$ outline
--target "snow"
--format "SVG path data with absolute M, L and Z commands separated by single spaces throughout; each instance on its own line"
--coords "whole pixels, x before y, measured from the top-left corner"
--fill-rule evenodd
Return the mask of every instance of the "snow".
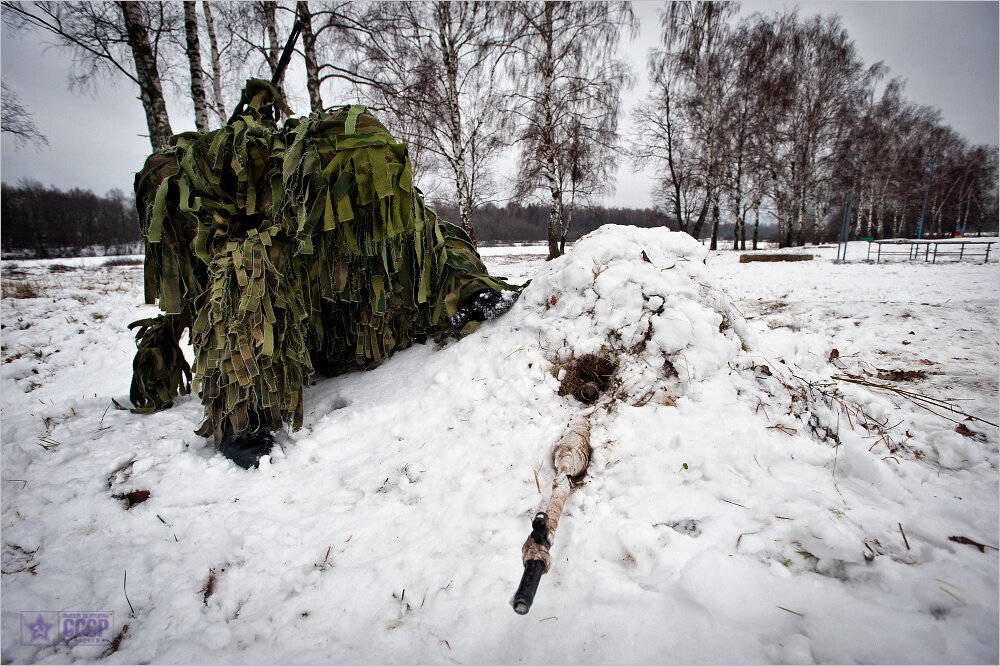
M 864 244 L 851 245 L 848 264 L 835 264 L 836 248 L 810 248 L 812 262 L 738 264 L 738 252 L 711 252 L 681 233 L 608 226 L 590 234 L 562 258 L 546 263 L 543 248 L 487 248 L 483 256 L 495 273 L 533 281 L 510 311 L 461 340 L 412 346 L 373 371 L 319 380 L 306 392 L 306 424 L 299 432 L 278 434 L 280 447 L 254 471 L 240 470 L 193 433 L 202 415 L 196 395 L 178 398 L 173 409 L 146 416 L 116 409 L 111 399 L 126 405 L 134 344 L 126 324 L 156 312 L 142 303 L 141 266 L 102 267 L 98 260 L 63 260 L 72 270 L 51 273 L 50 262 L 4 262 L 2 390 L 2 660 L 6 663 L 95 662 L 109 646 L 22 646 L 21 611 L 113 610 L 116 630 L 129 626 L 107 663 L 357 663 L 996 663 L 998 659 L 998 428 L 936 407 L 933 413 L 898 394 L 831 378 L 848 374 L 948 401 L 964 413 L 998 423 L 1000 264 L 863 262 Z M 593 454 L 585 483 L 571 493 L 552 548 L 552 562 L 528 616 L 517 616 L 508 605 L 523 571 L 519 552 L 552 482 L 551 450 L 571 419 L 590 408 L 558 393 L 557 366 L 589 352 L 618 359 L 617 387 L 603 395 L 591 418 Z M 11 280 L 32 281 L 40 298 L 7 298 Z M 877 370 L 924 370 L 924 378 L 886 382 Z M 118 495 L 148 489 L 149 499 L 126 510 Z M 948 539 L 969 538 L 986 549 Z

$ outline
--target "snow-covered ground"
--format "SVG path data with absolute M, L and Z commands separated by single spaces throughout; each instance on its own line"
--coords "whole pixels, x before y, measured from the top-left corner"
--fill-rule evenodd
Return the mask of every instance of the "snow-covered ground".
M 850 246 L 847 264 L 834 264 L 835 248 L 810 248 L 812 262 L 738 264 L 738 252 L 710 253 L 686 237 L 659 230 L 606 227 L 578 242 L 567 256 L 545 263 L 543 247 L 483 249 L 492 271 L 532 283 L 509 313 L 457 342 L 413 346 L 371 372 L 318 380 L 306 393 L 306 427 L 279 435 L 280 448 L 254 472 L 238 469 L 192 432 L 202 418 L 197 396 L 179 397 L 173 409 L 147 416 L 116 409 L 127 401 L 134 344 L 125 324 L 156 313 L 142 303 L 141 266 L 102 267 L 102 259 L 2 263 L 2 662 L 105 661 L 109 663 L 953 663 L 998 662 L 998 393 L 1000 265 L 971 262 L 865 264 L 863 243 Z M 588 409 L 559 390 L 557 366 L 585 353 L 602 353 L 618 361 L 617 381 L 591 416 L 593 454 L 586 481 L 571 494 L 552 548 L 553 559 L 528 616 L 518 616 L 508 604 L 522 573 L 521 548 L 552 481 L 551 451 L 570 419 Z M 112 644 L 35 647 L 21 620 L 41 630 L 60 611 L 113 611 Z M 149 498 L 128 508 L 119 495 L 148 490 Z M 9 298 L 20 283 L 35 290 L 35 298 Z M 853 376 L 915 397 L 845 381 Z

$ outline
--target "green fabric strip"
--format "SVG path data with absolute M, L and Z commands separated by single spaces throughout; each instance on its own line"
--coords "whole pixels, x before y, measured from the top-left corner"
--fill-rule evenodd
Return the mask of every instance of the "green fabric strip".
M 357 103 L 351 107 L 348 113 L 345 125 L 344 134 L 351 135 L 355 133 L 357 124 L 357 119 L 360 114 L 365 111 L 366 107 Z

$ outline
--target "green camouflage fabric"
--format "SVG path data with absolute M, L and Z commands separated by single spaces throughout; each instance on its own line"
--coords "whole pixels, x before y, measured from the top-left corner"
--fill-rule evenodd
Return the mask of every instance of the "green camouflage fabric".
M 166 317 L 160 316 L 155 318 L 139 320 L 130 324 L 128 329 L 139 328 L 136 334 L 137 352 L 133 362 L 133 378 L 130 391 L 130 399 L 137 413 L 147 413 L 172 405 L 172 401 L 178 394 L 185 395 L 190 392 L 192 376 L 191 369 L 180 348 L 174 333 L 172 322 Z
M 184 132 L 171 138 L 171 147 L 150 156 L 136 177 L 135 191 L 145 249 L 145 293 L 147 303 L 160 302 L 160 330 L 172 330 L 175 342 L 189 325 L 195 353 L 194 384 L 207 413 L 199 433 L 220 440 L 228 418 L 238 436 L 260 425 L 273 430 L 288 422 L 298 429 L 303 417 L 302 389 L 315 368 L 328 375 L 373 367 L 413 341 L 448 332 L 459 303 L 482 290 L 518 290 L 500 278 L 490 277 L 466 233 L 439 218 L 414 185 L 406 144 L 397 142 L 373 115 L 359 104 L 292 119 L 276 127 L 277 110 L 292 115 L 275 86 L 252 78 L 245 86 L 239 112 L 221 129 L 208 133 Z M 179 371 L 171 366 L 167 379 L 147 368 L 162 359 L 150 354 L 153 338 L 136 336 L 139 347 L 133 377 L 133 403 L 148 410 L 167 407 L 183 384 L 174 381 Z

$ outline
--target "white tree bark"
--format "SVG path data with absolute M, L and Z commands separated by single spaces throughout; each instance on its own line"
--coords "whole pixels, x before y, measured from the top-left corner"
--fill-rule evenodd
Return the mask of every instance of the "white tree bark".
M 192 0 L 183 0 L 186 46 L 191 84 L 191 94 L 194 108 L 196 128 L 199 132 L 209 132 L 208 108 L 206 100 L 204 81 L 204 72 L 202 67 L 196 8 L 196 2 Z
M 542 105 L 544 117 L 543 137 L 541 146 L 545 157 L 544 172 L 550 194 L 550 207 L 547 234 L 550 260 L 560 256 L 559 238 L 563 221 L 562 183 L 557 156 L 557 147 L 555 137 L 555 113 L 553 109 L 554 60 L 553 47 L 553 5 L 546 2 L 542 27 L 545 44 L 544 61 L 542 65 Z
M 209 37 L 212 72 L 213 108 L 221 124 L 225 124 L 228 118 L 223 96 L 221 78 L 221 64 L 213 17 L 210 5 L 210 0 L 204 0 L 203 7 L 207 31 Z
M 312 15 L 307 0 L 298 0 L 297 5 L 297 15 L 302 24 L 302 41 L 305 67 L 306 71 L 306 85 L 310 100 L 310 111 L 317 114 L 324 109 L 320 91 L 319 67 L 316 54 L 316 36 L 313 30 L 312 21 Z
M 282 48 L 277 34 L 276 3 L 268 1 L 260 2 L 260 7 L 268 41 L 266 53 L 266 57 L 272 76 L 277 70 Z M 284 95 L 283 83 L 284 79 L 284 72 L 277 83 L 278 90 Z
M 475 243 L 476 239 L 472 218 L 473 201 L 467 170 L 458 80 L 459 74 L 459 55 L 455 37 L 451 14 L 451 4 L 447 2 L 437 2 L 435 6 L 435 14 L 440 52 L 444 71 L 446 103 L 448 116 L 447 123 L 451 152 L 448 159 L 453 172 L 458 202 L 460 221 L 461 226 Z
M 151 145 L 154 151 L 166 148 L 169 144 L 169 139 L 172 133 L 168 114 L 162 90 L 157 63 L 150 44 L 147 31 L 138 2 L 127 1 L 118 3 L 123 17 L 129 44 L 133 57 L 136 74 L 140 87 L 140 98 L 145 112 Z

